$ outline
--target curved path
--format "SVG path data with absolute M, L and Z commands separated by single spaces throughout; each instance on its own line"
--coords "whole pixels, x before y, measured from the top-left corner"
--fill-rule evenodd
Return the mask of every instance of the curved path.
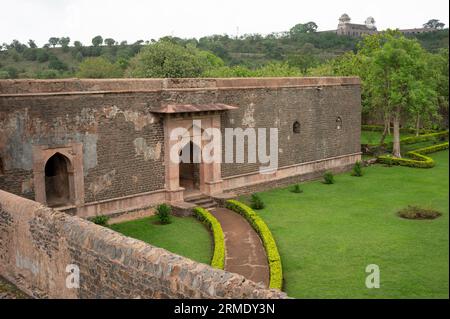
M 258 235 L 244 217 L 236 213 L 225 208 L 218 207 L 212 213 L 220 223 L 224 233 L 226 250 L 225 270 L 243 275 L 245 277 L 255 282 L 262 282 L 267 288 L 269 285 L 269 269 L 266 254 L 262 243 Z

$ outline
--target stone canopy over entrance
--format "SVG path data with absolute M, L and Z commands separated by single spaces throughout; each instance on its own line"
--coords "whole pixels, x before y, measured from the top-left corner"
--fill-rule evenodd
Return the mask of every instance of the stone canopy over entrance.
M 165 152 L 166 182 L 167 200 L 171 202 L 183 201 L 185 190 L 197 190 L 202 193 L 208 195 L 214 195 L 222 192 L 221 162 L 205 163 L 200 159 L 198 163 L 175 163 L 170 159 L 171 150 L 181 144 L 181 146 L 177 153 L 181 155 L 183 151 L 192 151 L 196 148 L 201 158 L 205 143 L 221 143 L 221 141 L 203 140 L 202 136 L 206 129 L 221 129 L 220 113 L 225 111 L 237 109 L 237 107 L 224 104 L 182 104 L 178 105 L 167 105 L 151 112 L 158 113 L 164 118 Z M 180 128 L 188 132 L 178 140 L 170 139 L 173 131 Z M 201 121 L 201 128 L 196 130 L 193 124 L 197 121 Z M 220 145 L 215 144 L 215 149 L 221 149 Z

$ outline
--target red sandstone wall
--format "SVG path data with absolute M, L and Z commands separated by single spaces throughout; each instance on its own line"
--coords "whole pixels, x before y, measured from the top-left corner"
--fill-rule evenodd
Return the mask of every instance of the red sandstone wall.
M 285 294 L 275 290 L 268 290 L 235 274 L 215 269 L 142 242 L 121 235 L 113 231 L 82 219 L 52 210 L 37 203 L 0 190 L 0 274 L 28 294 L 36 298 L 286 298 Z M 78 265 L 80 270 L 80 289 L 70 289 L 66 288 L 66 267 L 69 263 Z

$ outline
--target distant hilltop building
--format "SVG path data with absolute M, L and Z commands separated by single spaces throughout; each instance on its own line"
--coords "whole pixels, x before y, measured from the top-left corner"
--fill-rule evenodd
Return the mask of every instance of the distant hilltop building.
M 368 35 L 375 34 L 382 31 L 377 30 L 375 19 L 373 17 L 369 17 L 366 19 L 364 24 L 359 24 L 351 23 L 351 19 L 348 14 L 344 13 L 339 19 L 339 22 L 337 30 L 333 30 L 339 35 L 357 37 L 364 35 Z M 406 29 L 398 30 L 402 33 L 406 35 L 417 34 L 434 31 L 433 29 L 425 28 L 415 28 L 413 29 Z

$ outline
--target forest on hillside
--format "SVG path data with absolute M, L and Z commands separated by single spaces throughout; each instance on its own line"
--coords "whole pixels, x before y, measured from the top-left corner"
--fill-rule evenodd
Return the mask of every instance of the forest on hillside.
M 9 43 L 3 43 L 0 47 L 0 79 L 27 78 L 56 78 L 79 77 L 97 78 L 135 76 L 220 76 L 293 76 L 308 75 L 310 71 L 348 52 L 356 52 L 360 38 L 340 36 L 332 32 L 316 32 L 317 26 L 312 22 L 304 24 L 298 24 L 286 32 L 265 35 L 255 34 L 248 34 L 237 37 L 226 35 L 213 35 L 200 38 L 183 39 L 176 37 L 163 37 L 158 40 L 138 41 L 130 43 L 100 36 L 95 36 L 89 44 L 84 44 L 79 41 L 73 41 L 68 37 L 51 37 L 43 47 L 38 47 L 33 39 L 24 44 L 16 40 Z M 186 57 L 186 61 L 179 61 L 184 65 L 172 67 L 176 73 L 136 72 L 130 69 L 130 65 L 136 64 L 135 57 L 143 49 L 150 46 L 157 46 L 160 52 L 170 55 L 178 54 Z M 413 35 L 428 52 L 437 52 L 441 49 L 448 49 L 448 29 L 428 33 Z M 187 68 L 187 72 L 179 72 L 174 69 Z

